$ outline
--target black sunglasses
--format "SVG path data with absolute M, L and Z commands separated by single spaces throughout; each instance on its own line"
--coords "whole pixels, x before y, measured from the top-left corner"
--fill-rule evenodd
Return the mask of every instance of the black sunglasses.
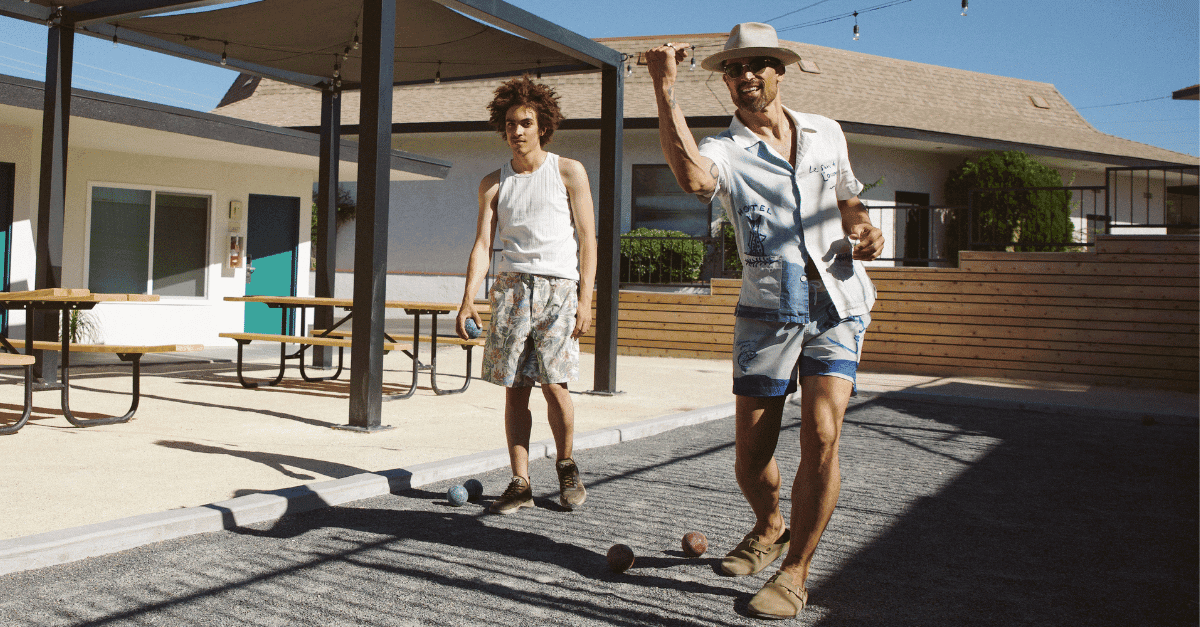
M 727 63 L 723 65 L 722 70 L 726 76 L 736 79 L 744 75 L 747 70 L 756 75 L 761 74 L 768 66 L 777 69 L 782 65 L 780 61 L 771 57 L 760 57 L 753 59 L 747 63 Z

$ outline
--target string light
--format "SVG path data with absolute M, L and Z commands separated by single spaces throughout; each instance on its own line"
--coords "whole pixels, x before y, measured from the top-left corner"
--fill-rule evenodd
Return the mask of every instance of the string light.
M 360 44 L 360 39 L 359 35 L 356 30 L 356 34 L 354 35 L 353 42 L 353 49 L 357 50 L 359 48 Z
M 539 81 L 542 77 L 542 72 L 540 66 L 540 60 L 537 60 L 536 63 L 537 66 L 536 71 L 536 77 Z
M 690 46 L 691 56 L 689 71 L 695 71 L 696 67 L 695 49 L 695 45 Z
M 112 40 L 114 48 L 118 47 L 118 40 L 117 27 L 118 26 L 114 25 L 113 34 Z
M 438 68 L 435 73 L 434 82 L 435 85 L 440 85 L 441 81 L 440 68 L 441 63 L 439 60 L 438 64 Z
M 857 22 L 857 17 L 858 13 L 856 10 L 853 15 L 855 22 L 853 29 L 853 40 L 858 42 L 860 35 L 859 26 Z
M 223 42 L 223 48 L 220 60 L 220 65 L 224 66 L 227 65 L 227 48 L 228 42 Z
M 968 0 L 962 0 L 962 9 L 961 16 L 967 16 L 968 4 Z
M 622 54 L 622 60 L 625 61 L 625 76 L 629 78 L 632 74 L 632 66 L 630 62 L 631 55 L 627 54 Z

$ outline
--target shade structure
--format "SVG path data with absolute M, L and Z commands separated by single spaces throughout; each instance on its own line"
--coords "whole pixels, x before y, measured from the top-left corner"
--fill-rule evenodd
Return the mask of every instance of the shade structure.
M 181 3 L 177 0 L 95 0 L 89 1 L 1 0 L 0 13 L 29 18 L 52 14 L 59 5 L 66 20 L 76 24 L 78 32 L 214 64 L 313 88 L 358 89 L 362 83 L 363 0 L 265 0 L 225 7 L 211 5 L 198 12 L 145 15 L 149 11 L 172 11 L 205 3 Z M 541 21 L 504 3 L 417 0 L 395 0 L 396 7 L 393 84 L 398 85 L 544 73 L 598 71 L 604 63 L 619 64 L 620 54 L 579 35 L 562 45 L 559 35 L 571 32 L 551 27 L 548 39 L 523 37 L 464 14 L 503 5 L 516 23 Z
M 43 115 L 42 175 L 37 234 L 37 287 L 58 287 L 62 246 L 53 246 L 49 235 L 61 242 L 61 230 L 49 227 L 62 222 L 74 34 L 83 33 L 198 61 L 222 64 L 251 74 L 322 90 L 324 107 L 335 107 L 339 91 L 360 89 L 359 204 L 354 277 L 355 324 L 351 385 L 350 427 L 366 431 L 380 429 L 381 346 L 389 191 L 387 183 L 391 140 L 392 86 L 427 81 L 472 79 L 547 72 L 554 73 L 600 71 L 603 75 L 600 198 L 596 392 L 615 393 L 616 320 L 616 258 L 621 206 L 622 54 L 498 0 L 265 0 L 210 10 L 169 15 L 163 13 L 220 4 L 211 0 L 65 0 L 0 0 L 0 15 L 48 24 L 46 97 Z M 336 141 L 322 141 L 318 229 L 333 216 L 336 184 Z M 322 113 L 322 137 L 338 137 L 334 110 Z M 327 264 L 318 264 L 318 287 L 331 284 L 320 275 Z

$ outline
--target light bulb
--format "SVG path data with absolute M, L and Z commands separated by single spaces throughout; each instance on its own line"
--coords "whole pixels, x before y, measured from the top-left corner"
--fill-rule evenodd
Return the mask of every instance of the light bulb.
M 626 62 L 626 70 L 625 74 L 627 78 L 628 77 L 632 75 L 632 65 L 628 62 Z
M 356 33 L 353 40 L 353 47 L 356 51 L 359 48 L 360 44 L 360 38 L 358 34 Z
M 696 67 L 696 63 L 695 56 L 694 45 L 691 51 L 692 55 L 690 60 L 689 71 L 695 71 Z
M 440 62 L 439 62 L 437 71 L 435 72 L 434 83 L 436 85 L 440 85 L 441 81 L 440 68 Z
M 853 39 L 854 41 L 858 41 L 860 37 L 859 27 L 856 23 L 854 26 L 853 33 Z
M 968 5 L 968 0 L 962 0 L 962 9 L 961 16 L 965 16 L 967 15 Z
M 227 42 L 224 42 L 220 62 L 221 65 L 224 66 L 227 64 L 227 54 L 226 50 L 227 46 Z

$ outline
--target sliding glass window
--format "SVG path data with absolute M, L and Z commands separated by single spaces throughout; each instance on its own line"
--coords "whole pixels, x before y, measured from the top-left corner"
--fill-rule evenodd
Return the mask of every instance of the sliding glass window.
M 91 191 L 89 258 L 89 290 L 100 293 L 143 293 L 174 297 L 205 297 L 209 245 L 208 241 L 211 197 L 204 195 L 136 189 L 94 186 Z

